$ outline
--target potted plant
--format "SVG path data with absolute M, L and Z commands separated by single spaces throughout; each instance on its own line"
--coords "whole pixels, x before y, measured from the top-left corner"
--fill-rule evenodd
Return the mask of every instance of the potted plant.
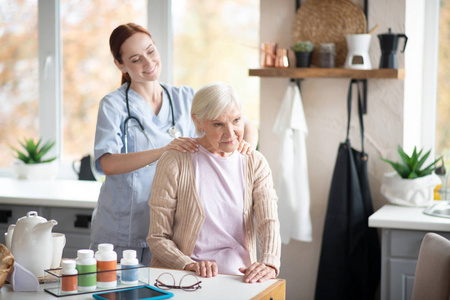
M 298 41 L 298 42 L 294 44 L 291 48 L 295 53 L 296 57 L 296 66 L 299 67 L 309 67 L 310 65 L 313 49 L 314 51 L 314 45 L 309 41 Z
M 32 139 L 27 139 L 25 138 L 23 142 L 19 142 L 25 151 L 18 150 L 17 148 L 10 146 L 15 152 L 17 158 L 12 164 L 12 169 L 18 178 L 19 179 L 52 179 L 56 178 L 58 167 L 56 159 L 58 157 L 44 158 L 56 143 L 48 141 L 42 144 L 42 140 L 40 139 L 36 142 Z
M 436 163 L 442 158 L 437 159 L 426 167 L 422 167 L 430 154 L 431 150 L 422 155 L 423 149 L 418 152 L 415 146 L 411 156 L 408 156 L 403 149 L 399 146 L 397 151 L 402 161 L 396 162 L 381 158 L 381 160 L 391 165 L 396 172 L 393 172 L 384 174 L 381 187 L 381 192 L 387 199 L 390 203 L 408 206 L 427 206 L 433 201 L 434 191 L 435 187 L 442 182 L 434 172 Z

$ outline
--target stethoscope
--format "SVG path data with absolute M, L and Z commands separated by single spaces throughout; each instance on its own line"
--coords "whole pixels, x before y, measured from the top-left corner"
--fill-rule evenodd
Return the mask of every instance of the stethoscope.
M 136 117 L 131 115 L 129 104 L 128 94 L 130 87 L 131 81 L 126 88 L 126 104 L 128 115 L 124 122 L 124 133 L 125 149 L 125 153 L 128 153 L 128 122 L 132 119 L 136 121 L 153 148 L 154 150 L 155 147 L 151 140 L 149 135 L 145 129 L 142 124 Z M 175 124 L 174 111 L 173 106 L 172 99 L 167 89 L 162 85 L 161 86 L 168 97 L 171 110 L 172 122 L 172 126 L 168 130 L 169 135 L 173 138 L 178 138 L 181 136 L 181 132 L 176 128 Z

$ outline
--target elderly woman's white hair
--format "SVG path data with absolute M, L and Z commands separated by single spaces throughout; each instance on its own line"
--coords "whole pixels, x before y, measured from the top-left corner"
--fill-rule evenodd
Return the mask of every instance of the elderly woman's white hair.
M 197 134 L 200 135 L 203 133 L 199 130 L 197 122 L 195 120 L 194 115 L 199 123 L 204 120 L 215 120 L 225 111 L 232 108 L 235 103 L 242 111 L 243 105 L 237 92 L 231 85 L 221 82 L 212 82 L 201 87 L 194 95 L 191 111 L 191 117 L 196 127 Z

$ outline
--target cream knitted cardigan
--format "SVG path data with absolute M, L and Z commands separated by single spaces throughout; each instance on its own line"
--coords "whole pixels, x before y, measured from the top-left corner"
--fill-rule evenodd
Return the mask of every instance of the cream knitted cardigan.
M 150 225 L 147 239 L 152 255 L 151 266 L 178 269 L 182 269 L 194 261 L 190 258 L 202 226 L 205 220 L 205 216 L 202 205 L 197 192 L 191 154 L 188 152 L 184 153 L 174 150 L 169 150 L 163 154 L 157 165 L 156 172 L 153 182 L 151 196 L 149 200 L 150 210 Z M 278 276 L 280 265 L 281 244 L 279 223 L 277 211 L 277 197 L 273 185 L 271 171 L 266 160 L 261 153 L 255 151 L 250 156 L 245 156 L 245 169 L 244 180 L 246 181 L 244 203 L 244 223 L 247 246 L 252 263 L 257 261 L 255 227 L 254 219 L 256 219 L 257 232 L 259 243 L 260 262 L 275 268 Z

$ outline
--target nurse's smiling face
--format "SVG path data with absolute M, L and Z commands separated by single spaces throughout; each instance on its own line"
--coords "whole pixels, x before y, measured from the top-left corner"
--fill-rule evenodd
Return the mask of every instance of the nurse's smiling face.
M 161 72 L 161 62 L 159 53 L 151 37 L 144 33 L 138 32 L 129 37 L 122 45 L 120 49 L 122 62 L 121 64 L 118 60 L 114 60 L 116 65 L 123 73 L 127 73 L 131 76 L 132 82 L 145 82 L 158 80 Z
M 231 155 L 237 148 L 243 137 L 244 131 L 244 123 L 242 120 L 242 116 L 241 111 L 237 104 L 233 104 L 231 108 L 224 111 L 217 119 L 211 120 L 197 120 L 194 115 L 197 126 L 200 130 L 204 131 L 205 135 L 198 139 L 199 143 L 213 154 L 224 157 Z

